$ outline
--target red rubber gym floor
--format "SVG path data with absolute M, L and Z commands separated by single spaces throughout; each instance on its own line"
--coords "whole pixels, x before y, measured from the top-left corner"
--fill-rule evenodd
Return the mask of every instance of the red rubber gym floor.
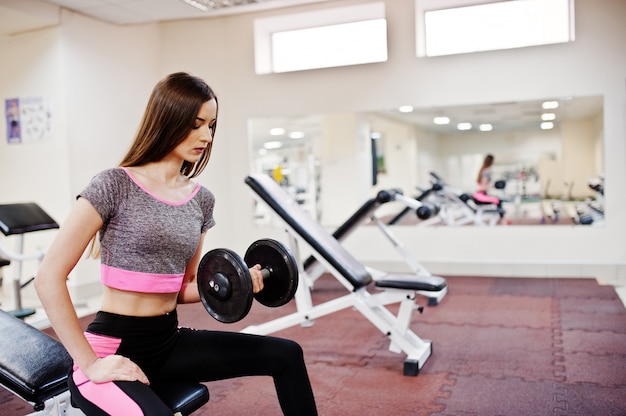
M 404 356 L 389 352 L 387 339 L 355 310 L 344 310 L 320 319 L 311 328 L 293 327 L 274 334 L 296 340 L 302 344 L 320 415 L 449 416 L 499 416 L 626 415 L 626 310 L 612 286 L 601 286 L 593 279 L 558 279 L 469 277 L 448 277 L 449 293 L 439 306 L 426 307 L 422 314 L 415 313 L 411 327 L 421 338 L 433 340 L 433 353 L 416 378 L 401 375 Z M 281 415 L 271 378 L 266 377 L 250 377 L 208 383 L 211 401 L 193 415 Z M 181 325 L 211 329 L 239 330 L 250 324 L 263 322 L 296 310 L 293 302 L 281 308 L 269 309 L 255 302 L 249 315 L 242 321 L 229 325 L 218 323 L 206 313 L 201 305 L 180 305 L 179 312 Z M 313 299 L 316 304 L 345 294 L 345 289 L 328 274 L 316 281 Z M 33 407 L 0 388 L 0 414 L 14 416 L 30 413 Z M 92 317 L 81 319 L 85 325 Z

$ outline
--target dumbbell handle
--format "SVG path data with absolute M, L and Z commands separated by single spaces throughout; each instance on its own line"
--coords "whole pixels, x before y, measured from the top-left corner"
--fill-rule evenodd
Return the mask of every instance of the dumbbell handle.
M 269 278 L 271 274 L 271 269 L 267 268 L 262 268 L 261 270 L 262 276 L 264 280 Z
M 260 269 L 262 276 L 263 280 L 264 280 L 268 279 L 271 275 L 272 271 L 272 269 L 268 267 L 263 267 Z
M 221 274 L 216 274 L 218 275 L 214 275 L 209 284 L 210 286 L 216 293 L 219 292 L 220 285 L 217 280 L 222 280 L 226 278 Z M 260 270 L 262 275 L 263 280 L 267 280 L 271 275 L 272 270 L 269 268 L 263 268 Z

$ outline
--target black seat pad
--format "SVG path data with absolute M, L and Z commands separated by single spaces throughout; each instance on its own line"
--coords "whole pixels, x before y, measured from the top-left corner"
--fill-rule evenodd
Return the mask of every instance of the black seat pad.
M 160 381 L 150 384 L 153 390 L 174 413 L 179 412 L 183 415 L 189 415 L 196 410 L 209 401 L 209 393 L 208 389 L 205 385 L 191 381 L 185 381 L 173 380 L 171 381 Z
M 46 400 L 68 389 L 66 380 L 72 365 L 72 359 L 59 341 L 29 325 L 7 312 L 0 310 L 0 370 L 0 383 L 26 400 L 33 403 L 42 403 Z
M 387 288 L 404 289 L 420 291 L 431 291 L 433 292 L 440 291 L 446 288 L 447 284 L 444 278 L 437 276 L 417 276 L 414 274 L 391 274 L 393 275 L 388 275 L 376 281 L 375 286 L 379 288 Z

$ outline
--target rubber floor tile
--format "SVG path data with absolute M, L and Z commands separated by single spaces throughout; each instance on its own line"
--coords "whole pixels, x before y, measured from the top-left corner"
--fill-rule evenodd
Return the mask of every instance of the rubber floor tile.
M 471 376 L 455 376 L 456 382 L 454 386 L 449 388 L 450 392 L 449 398 L 438 401 L 445 406 L 442 412 L 432 415 L 449 416 L 519 416 L 525 415 L 540 416 L 553 416 L 555 407 L 559 405 L 555 400 L 555 392 L 558 385 L 552 381 L 530 382 L 515 377 L 497 378 L 491 378 L 478 375 Z
M 622 387 L 626 397 L 626 352 L 621 354 L 607 354 L 600 356 L 584 353 L 563 354 L 563 363 L 564 367 L 563 374 L 567 383 L 593 383 L 600 386 L 611 387 Z M 624 413 L 626 416 L 626 408 Z

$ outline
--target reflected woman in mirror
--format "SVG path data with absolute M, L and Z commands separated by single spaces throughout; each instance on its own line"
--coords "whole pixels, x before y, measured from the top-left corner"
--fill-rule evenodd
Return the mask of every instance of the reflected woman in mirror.
M 475 201 L 482 204 L 493 204 L 497 206 L 498 212 L 501 218 L 504 216 L 505 212 L 503 208 L 501 199 L 495 196 L 488 194 L 488 191 L 491 186 L 492 176 L 492 166 L 495 159 L 492 154 L 487 154 L 484 159 L 481 167 L 478 173 L 476 181 L 477 181 L 477 191 L 471 196 Z

